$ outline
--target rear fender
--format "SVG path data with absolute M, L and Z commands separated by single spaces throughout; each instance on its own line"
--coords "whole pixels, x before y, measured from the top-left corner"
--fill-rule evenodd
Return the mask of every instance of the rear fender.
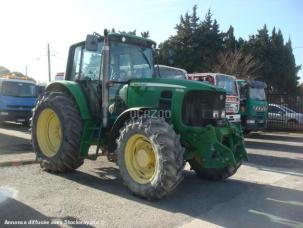
M 81 137 L 80 154 L 80 156 L 85 157 L 88 155 L 88 151 L 91 144 L 92 144 L 91 137 L 93 133 L 93 127 L 95 127 L 95 124 L 91 117 L 91 116 L 87 101 L 83 92 L 81 88 L 78 83 L 71 81 L 56 81 L 49 84 L 46 89 L 47 92 L 62 92 L 67 93 L 73 98 L 77 105 L 82 119 L 83 119 L 83 133 Z
M 89 109 L 85 96 L 81 88 L 78 83 L 71 81 L 56 81 L 51 83 L 47 86 L 46 91 L 53 92 L 51 91 L 58 92 L 66 92 L 70 94 L 73 98 L 77 104 L 81 116 L 83 120 L 87 120 L 91 119 L 91 115 Z

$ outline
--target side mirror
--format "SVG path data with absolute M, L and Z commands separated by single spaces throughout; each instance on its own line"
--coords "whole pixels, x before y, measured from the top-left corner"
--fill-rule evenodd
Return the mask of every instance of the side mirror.
M 160 49 L 158 48 L 154 48 L 153 51 L 153 53 L 156 59 L 158 59 L 160 55 Z
M 98 41 L 99 37 L 95 35 L 90 35 L 88 34 L 86 38 L 85 45 L 86 50 L 90 51 L 95 52 L 98 50 Z

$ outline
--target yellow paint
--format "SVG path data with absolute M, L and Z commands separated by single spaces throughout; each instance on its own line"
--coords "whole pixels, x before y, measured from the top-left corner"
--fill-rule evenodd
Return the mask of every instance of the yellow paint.
M 129 173 L 133 180 L 140 184 L 145 184 L 151 181 L 156 171 L 156 155 L 149 139 L 141 134 L 135 134 L 130 137 L 126 145 L 125 150 L 125 161 L 126 167 Z
M 51 109 L 49 108 L 45 108 L 40 114 L 38 118 L 36 131 L 38 144 L 42 153 L 46 156 L 49 157 L 53 157 L 58 151 L 60 147 L 62 139 L 62 132 L 61 123 L 59 119 L 57 114 Z

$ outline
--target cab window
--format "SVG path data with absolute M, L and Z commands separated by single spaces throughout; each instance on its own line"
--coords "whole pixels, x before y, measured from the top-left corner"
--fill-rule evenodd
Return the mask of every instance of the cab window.
M 72 80 L 98 80 L 99 75 L 102 56 L 101 52 L 103 43 L 99 43 L 98 50 L 95 52 L 87 51 L 83 45 L 75 48 L 74 58 L 72 72 Z
M 121 81 L 128 81 L 129 79 L 140 78 L 151 78 L 154 72 L 153 69 L 153 60 L 152 49 L 148 48 L 141 47 L 130 44 L 113 42 L 111 43 L 110 70 L 110 80 Z

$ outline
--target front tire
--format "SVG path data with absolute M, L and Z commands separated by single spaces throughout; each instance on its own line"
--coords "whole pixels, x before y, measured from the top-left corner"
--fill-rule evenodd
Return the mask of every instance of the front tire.
M 184 150 L 181 146 L 179 138 L 174 131 L 172 127 L 162 119 L 152 119 L 140 118 L 128 122 L 120 132 L 120 136 L 117 141 L 118 164 L 119 166 L 121 175 L 125 183 L 133 193 L 143 198 L 150 199 L 160 199 L 166 196 L 175 190 L 178 184 L 182 181 L 184 164 L 183 155 Z
M 202 179 L 205 179 L 213 181 L 218 181 L 226 179 L 230 177 L 235 174 L 238 168 L 240 167 L 241 163 L 239 164 L 235 167 L 232 166 L 223 168 L 222 169 L 210 168 L 203 168 L 199 162 L 196 158 L 191 159 L 189 162 L 192 170 L 194 170 L 198 177 Z
M 83 158 L 80 157 L 80 144 L 83 126 L 83 123 L 78 109 L 74 101 L 67 94 L 59 92 L 51 92 L 45 94 L 38 102 L 33 112 L 32 127 L 32 141 L 34 150 L 41 167 L 50 172 L 65 172 L 73 170 L 77 168 L 83 164 Z

